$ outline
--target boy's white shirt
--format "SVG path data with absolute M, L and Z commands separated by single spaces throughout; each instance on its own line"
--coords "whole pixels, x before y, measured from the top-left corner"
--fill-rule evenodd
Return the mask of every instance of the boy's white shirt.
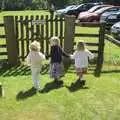
M 28 65 L 30 65 L 32 67 L 37 67 L 35 68 L 41 67 L 43 59 L 44 61 L 45 59 L 45 55 L 40 52 L 30 51 L 30 53 L 28 55 L 26 60 L 27 60 Z
M 75 67 L 77 68 L 81 68 L 88 67 L 88 58 L 91 59 L 95 58 L 94 57 L 94 53 L 93 55 L 88 49 L 83 50 L 85 51 L 77 51 L 77 50 L 72 54 L 74 55 L 70 55 L 71 59 L 74 59 L 75 61 Z

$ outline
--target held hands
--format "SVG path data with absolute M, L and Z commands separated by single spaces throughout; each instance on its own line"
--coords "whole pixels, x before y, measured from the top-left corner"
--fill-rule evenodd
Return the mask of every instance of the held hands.
M 48 53 L 45 53 L 45 57 L 48 61 L 49 57 Z

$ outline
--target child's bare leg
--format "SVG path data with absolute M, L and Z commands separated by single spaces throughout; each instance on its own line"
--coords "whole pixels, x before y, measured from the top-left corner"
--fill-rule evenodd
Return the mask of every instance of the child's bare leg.
M 87 81 L 83 80 L 83 73 L 82 73 L 80 74 L 79 75 L 79 79 L 78 79 L 81 83 L 82 86 L 86 84 L 84 83 Z
M 54 80 L 56 83 L 59 79 L 59 77 L 57 76 L 56 77 L 55 75 Z
M 83 78 L 83 73 L 81 72 L 80 71 L 78 80 L 81 80 L 82 76 Z

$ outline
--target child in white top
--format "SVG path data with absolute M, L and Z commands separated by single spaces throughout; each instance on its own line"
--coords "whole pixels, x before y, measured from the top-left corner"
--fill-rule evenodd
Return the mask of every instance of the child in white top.
M 91 59 L 95 58 L 94 57 L 94 56 L 89 50 L 85 48 L 85 43 L 83 41 L 79 41 L 81 42 L 78 42 L 76 51 L 72 54 L 74 55 L 71 55 L 71 59 L 74 59 L 75 60 L 75 64 L 76 72 L 79 77 L 78 80 L 81 81 L 83 80 L 83 74 L 86 73 L 87 73 L 88 63 L 88 58 Z
M 40 52 L 40 43 L 36 41 L 34 41 L 30 44 L 29 49 L 30 47 L 30 51 L 27 57 L 27 61 L 28 63 L 31 67 L 31 71 L 33 83 L 34 88 L 38 91 L 42 90 L 41 89 L 39 85 L 39 80 L 40 82 L 39 77 L 39 76 L 42 64 L 42 61 L 45 60 L 45 55 Z

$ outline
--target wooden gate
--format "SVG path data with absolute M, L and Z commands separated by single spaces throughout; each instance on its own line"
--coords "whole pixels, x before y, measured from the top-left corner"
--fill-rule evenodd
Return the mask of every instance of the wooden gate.
M 50 37 L 54 36 L 58 36 L 60 38 L 60 42 L 61 46 L 63 45 L 64 31 L 64 18 L 53 17 L 51 14 L 51 16 L 45 15 L 47 16 L 24 16 L 26 17 L 20 16 L 15 16 L 15 20 L 16 36 L 18 47 L 18 51 L 19 57 L 23 62 L 25 58 L 29 51 L 29 43 L 30 45 L 31 41 L 36 40 L 40 42 L 41 46 L 41 51 L 44 53 L 48 53 L 49 51 L 49 41 Z
M 82 26 L 87 27 L 99 27 L 99 33 L 97 34 L 88 34 L 90 33 L 85 34 L 75 33 L 75 26 L 78 25 L 80 26 L 81 22 L 80 24 L 75 24 L 75 17 L 69 16 L 64 17 L 66 18 L 61 18 L 50 16 L 46 15 L 48 16 L 24 16 L 26 17 L 20 16 L 14 16 L 16 17 L 10 16 L 5 16 L 4 19 L 5 28 L 7 44 L 8 56 L 8 63 L 14 65 L 16 65 L 17 64 L 19 60 L 24 61 L 29 51 L 29 44 L 34 40 L 36 40 L 40 42 L 41 44 L 41 51 L 44 53 L 49 53 L 50 49 L 49 48 L 49 41 L 50 37 L 54 36 L 58 36 L 60 38 L 60 42 L 61 46 L 64 46 L 65 53 L 66 52 L 70 54 L 73 52 L 74 43 L 74 39 L 76 36 L 79 37 L 96 37 L 98 38 L 98 42 L 96 43 L 86 43 L 87 45 L 92 46 L 97 46 L 99 50 L 95 51 L 91 51 L 97 53 L 97 59 L 95 64 L 96 64 L 95 74 L 96 76 L 100 76 L 101 71 L 103 62 L 104 42 L 105 27 L 104 24 L 85 23 L 82 23 Z M 66 65 L 68 62 L 67 60 Z
M 4 30 L 4 23 L 0 23 L 0 34 L 1 32 L 0 37 L 0 64 L 4 64 L 3 63 L 8 61 L 7 52 L 6 38 L 6 36 Z

